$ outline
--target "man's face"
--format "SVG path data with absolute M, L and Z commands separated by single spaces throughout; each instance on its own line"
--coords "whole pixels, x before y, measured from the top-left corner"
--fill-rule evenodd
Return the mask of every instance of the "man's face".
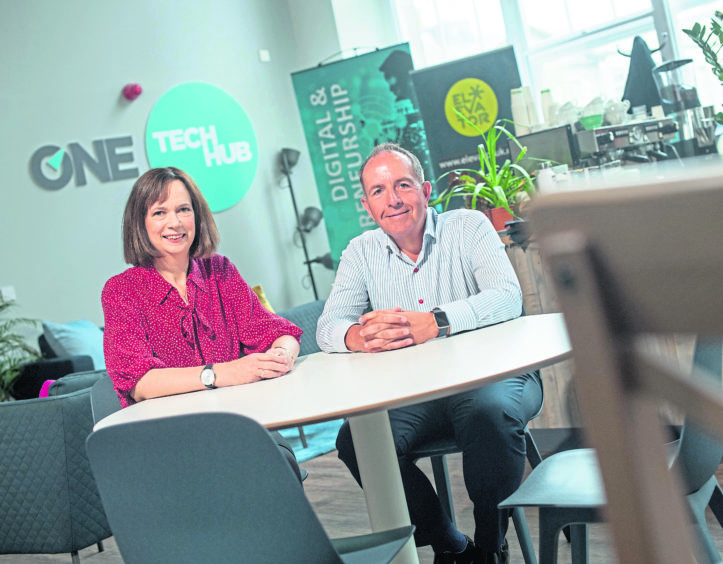
M 405 155 L 394 152 L 383 152 L 372 158 L 364 169 L 362 177 L 365 195 L 361 201 L 370 216 L 384 232 L 391 236 L 400 246 L 417 237 L 421 240 L 426 218 L 426 211 L 432 185 L 428 182 L 420 183 L 414 173 L 411 162 Z

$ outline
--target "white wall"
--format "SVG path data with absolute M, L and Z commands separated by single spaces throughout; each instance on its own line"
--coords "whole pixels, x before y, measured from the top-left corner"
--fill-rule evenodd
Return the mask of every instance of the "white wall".
M 0 286 L 14 286 L 19 306 L 15 314 L 61 322 L 83 318 L 102 323 L 99 295 L 105 280 L 127 267 L 122 260 L 120 225 L 122 210 L 133 180 L 101 183 L 90 173 L 86 187 L 76 187 L 73 182 L 59 191 L 47 191 L 34 184 L 29 173 L 29 158 L 38 147 L 49 144 L 65 147 L 74 140 L 89 148 L 94 139 L 127 135 L 133 137 L 135 165 L 143 172 L 148 168 L 143 141 L 147 117 L 156 100 L 171 87 L 187 81 L 205 81 L 224 89 L 241 104 L 254 125 L 259 147 L 259 168 L 250 191 L 238 205 L 215 215 L 222 239 L 219 251 L 232 259 L 250 284 L 262 283 L 271 302 L 278 310 L 314 299 L 311 290 L 300 286 L 306 270 L 301 249 L 292 244 L 294 220 L 291 202 L 278 168 L 278 150 L 287 146 L 302 150 L 302 157 L 292 176 L 300 208 L 319 204 L 289 73 L 307 68 L 340 48 L 330 0 L 174 0 L 70 0 L 63 2 L 43 0 L 0 0 L 0 68 L 4 83 L 0 92 L 2 182 L 0 190 Z M 323 223 L 308 239 L 311 257 L 328 251 Z M 327 296 L 334 275 L 317 264 L 313 266 L 321 296 Z M 140 82 L 145 92 L 131 104 L 120 98 L 121 88 L 128 82 Z M 271 62 L 259 62 L 258 49 L 268 49 Z
M 396 25 L 394 20 L 395 16 L 390 0 L 366 0 L 362 3 L 356 0 L 331 0 L 334 10 L 335 19 L 340 46 L 345 50 L 377 48 L 383 48 L 401 42 L 397 35 Z M 359 9 L 361 3 L 364 8 Z M 363 49 L 360 53 L 366 52 Z

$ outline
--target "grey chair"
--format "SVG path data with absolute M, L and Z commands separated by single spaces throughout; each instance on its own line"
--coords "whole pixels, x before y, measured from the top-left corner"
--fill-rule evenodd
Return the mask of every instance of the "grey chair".
M 278 312 L 278 315 L 290 321 L 302 329 L 303 333 L 300 342 L 300 349 L 299 356 L 303 356 L 320 351 L 316 339 L 316 330 L 319 317 L 323 311 L 325 300 L 316 300 Z M 298 427 L 301 442 L 305 449 L 308 445 L 303 427 Z
M 65 376 L 51 385 L 48 397 L 0 403 L 0 554 L 47 554 L 70 553 L 73 563 L 79 563 L 78 551 L 95 543 L 102 552 L 102 540 L 112 536 L 85 451 L 85 441 L 93 426 L 90 402 L 90 387 L 99 376 L 96 372 Z
M 451 439 L 440 439 L 421 445 L 409 454 L 415 461 L 424 458 L 430 458 L 435 486 L 440 503 L 455 525 L 456 521 L 454 513 L 452 492 L 451 491 L 446 460 L 446 456 L 461 452 L 455 442 Z M 538 564 L 524 511 L 520 506 L 511 510 L 513 522 L 525 564 Z M 539 465 L 542 460 L 540 453 L 528 428 L 525 426 L 526 452 L 528 461 L 533 469 Z
M 90 397 L 94 424 L 112 413 L 121 409 L 120 400 L 113 386 L 113 382 L 104 370 L 102 376 L 92 385 Z
M 595 450 L 589 448 L 569 450 L 551 455 L 533 470 L 517 491 L 501 503 L 500 507 L 518 510 L 524 507 L 539 507 L 539 552 L 541 564 L 557 563 L 559 532 L 565 526 L 570 525 L 572 560 L 573 564 L 586 564 L 588 560 L 587 524 L 603 522 L 606 497 Z M 685 492 L 691 511 L 695 528 L 710 562 L 720 562 L 720 557 L 707 528 L 705 511 L 714 493 L 720 495 L 720 488 L 714 474 L 720 463 L 723 452 L 720 442 L 712 440 L 693 426 L 686 423 L 683 427 L 680 439 L 668 445 L 669 464 L 681 471 L 685 481 Z M 694 365 L 715 376 L 720 385 L 722 351 L 721 342 L 699 340 L 695 348 Z
M 575 383 L 588 442 L 596 451 L 578 451 L 546 459 L 504 506 L 529 502 L 536 493 L 542 529 L 549 513 L 563 512 L 565 503 L 580 514 L 565 517 L 581 524 L 598 518 L 596 509 L 604 506 L 619 561 L 652 564 L 663 562 L 720 562 L 701 515 L 706 503 L 718 508 L 720 496 L 714 473 L 720 462 L 721 445 L 710 436 L 723 436 L 723 396 L 720 389 L 721 356 L 720 339 L 723 334 L 723 222 L 719 221 L 723 203 L 723 169 L 690 162 L 690 166 L 676 170 L 656 168 L 654 176 L 608 177 L 619 185 L 602 189 L 571 190 L 542 197 L 532 204 L 530 218 L 567 325 L 575 363 Z M 698 334 L 692 371 L 684 370 L 676 359 L 651 348 L 650 335 Z M 659 399 L 671 402 L 687 414 L 682 435 L 672 457 L 665 449 L 666 433 L 659 414 Z M 584 507 L 571 496 L 566 502 L 562 495 L 595 488 L 598 498 Z M 545 500 L 541 491 L 556 480 L 559 500 Z M 543 563 L 553 562 L 555 546 L 543 549 L 539 557 Z M 558 466 L 554 476 L 546 469 Z M 692 423 L 712 434 L 701 433 Z M 550 481 L 538 481 L 546 474 Z
M 364 564 L 389 562 L 410 539 L 414 530 L 412 526 L 335 541 L 329 539 L 297 480 L 268 432 L 256 422 L 244 416 L 226 413 L 204 413 L 157 419 L 101 428 L 90 435 L 87 442 L 88 454 L 119 550 L 126 564 L 176 564 L 210 562 L 216 564 L 244 562 L 249 564 L 274 562 L 353 563 Z
M 292 322 L 303 330 L 300 345 L 300 356 L 311 354 L 320 351 L 316 339 L 316 332 L 318 320 L 323 310 L 325 304 L 325 300 L 319 300 L 310 302 L 281 311 L 276 313 L 280 316 Z

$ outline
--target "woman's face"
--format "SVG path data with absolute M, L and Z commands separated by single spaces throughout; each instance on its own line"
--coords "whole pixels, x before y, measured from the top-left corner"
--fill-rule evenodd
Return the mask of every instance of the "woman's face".
M 166 258 L 184 256 L 188 258 L 195 235 L 195 218 L 190 195 L 184 184 L 179 180 L 174 180 L 169 183 L 167 197 L 164 201 L 158 201 L 151 205 L 146 213 L 145 224 L 150 242 L 161 255 L 159 258 Z

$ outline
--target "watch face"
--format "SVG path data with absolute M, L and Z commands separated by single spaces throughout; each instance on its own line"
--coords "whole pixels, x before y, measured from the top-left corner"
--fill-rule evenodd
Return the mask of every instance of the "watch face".
M 438 338 L 440 337 L 447 336 L 449 331 L 449 322 L 446 315 L 444 311 L 438 309 L 434 309 L 432 312 L 434 316 L 436 324 L 438 328 Z
M 214 384 L 215 380 L 215 374 L 212 369 L 206 368 L 201 372 L 201 380 L 204 385 L 209 386 Z
M 449 327 L 449 323 L 446 315 L 444 311 L 438 310 L 433 310 L 434 315 L 436 323 L 439 329 Z

